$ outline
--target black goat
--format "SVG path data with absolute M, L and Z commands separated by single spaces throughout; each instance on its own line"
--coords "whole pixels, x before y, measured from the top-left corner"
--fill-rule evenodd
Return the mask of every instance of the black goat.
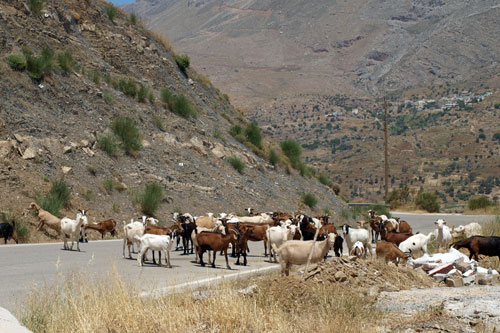
M 452 246 L 454 249 L 466 248 L 470 251 L 469 260 L 474 256 L 475 261 L 478 261 L 478 255 L 480 254 L 488 256 L 498 256 L 500 261 L 500 237 L 492 236 L 488 237 L 484 236 L 473 236 L 466 239 L 453 243 Z
M 333 244 L 335 255 L 336 257 L 340 257 L 342 256 L 343 248 L 343 243 L 344 239 L 339 235 L 338 234 L 335 238 L 334 245 Z
M 191 222 L 188 218 L 184 216 L 180 216 L 181 226 L 183 230 L 182 230 L 181 234 L 183 241 L 183 253 L 184 255 L 193 254 L 194 252 L 193 247 L 193 243 L 191 237 L 192 232 L 196 229 L 196 225 L 195 222 Z M 191 243 L 191 250 L 189 254 L 189 251 L 189 243 Z
M 4 238 L 4 241 L 6 245 L 8 240 L 9 239 L 13 239 L 18 245 L 18 240 L 17 235 L 15 231 L 15 221 L 12 221 L 12 226 L 11 224 L 6 222 L 0 224 L 0 238 Z

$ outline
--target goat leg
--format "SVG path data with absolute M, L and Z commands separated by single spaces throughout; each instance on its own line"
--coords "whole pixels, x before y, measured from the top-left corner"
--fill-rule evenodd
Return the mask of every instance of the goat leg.
M 226 261 L 226 265 L 228 270 L 231 270 L 231 268 L 228 261 L 227 250 L 227 246 L 224 250 L 225 257 Z M 215 257 L 214 259 L 214 265 L 215 263 Z

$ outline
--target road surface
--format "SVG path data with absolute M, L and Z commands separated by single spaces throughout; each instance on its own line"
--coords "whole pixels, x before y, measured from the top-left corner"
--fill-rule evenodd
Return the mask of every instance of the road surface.
M 21 304 L 28 291 L 36 285 L 53 284 L 62 280 L 63 276 L 76 272 L 95 279 L 104 278 L 110 272 L 115 271 L 126 280 L 136 285 L 145 294 L 153 292 L 169 292 L 172 288 L 191 287 L 197 287 L 200 283 L 207 284 L 225 278 L 236 278 L 243 275 L 266 272 L 272 270 L 279 270 L 279 265 L 270 263 L 263 257 L 263 243 L 250 242 L 250 253 L 248 266 L 236 266 L 234 257 L 229 259 L 232 270 L 225 269 L 225 261 L 223 256 L 218 255 L 216 260 L 217 268 L 203 267 L 193 262 L 195 255 L 183 256 L 180 251 L 171 253 L 171 257 L 173 268 L 159 267 L 148 265 L 140 268 L 136 260 L 124 259 L 122 255 L 122 240 L 111 240 L 107 241 L 93 241 L 81 245 L 81 252 L 62 250 L 62 243 L 29 244 L 0 246 L 0 266 L 2 270 L 0 277 L 0 305 L 12 311 L 16 309 L 16 303 Z M 394 212 L 392 216 L 399 216 L 409 222 L 415 232 L 419 231 L 423 233 L 430 232 L 434 227 L 433 222 L 438 218 L 444 218 L 449 225 L 453 225 L 491 220 L 492 216 L 480 216 L 421 214 L 410 214 Z M 344 254 L 348 253 L 345 249 Z

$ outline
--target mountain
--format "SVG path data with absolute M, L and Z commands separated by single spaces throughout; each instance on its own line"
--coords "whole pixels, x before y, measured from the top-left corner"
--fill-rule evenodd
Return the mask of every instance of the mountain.
M 62 178 L 71 188 L 70 206 L 61 211 L 61 215 L 74 217 L 77 209 L 89 209 L 90 221 L 113 218 L 121 223 L 142 215 L 136 198 L 148 182 L 159 183 L 166 194 L 156 215 L 163 222 L 170 221 L 173 211 L 180 211 L 200 215 L 210 212 L 241 212 L 249 206 L 261 211 L 306 209 L 300 198 L 305 193 L 312 193 L 318 200 L 315 213 L 328 209 L 333 215 L 345 206 L 331 190 L 314 179 L 306 179 L 295 172 L 287 173 L 284 165 L 272 166 L 265 157 L 272 142 L 264 138 L 261 149 L 240 142 L 228 134 L 230 127 L 237 124 L 244 126 L 248 122 L 209 80 L 189 67 L 177 65 L 171 46 L 159 35 L 149 31 L 133 17 L 103 1 L 54 0 L 36 9 L 37 2 L 12 1 L 0 3 L 0 146 L 1 211 L 12 211 L 32 228 L 36 223 L 35 217 L 27 212 L 28 204 L 51 189 L 51 181 Z M 228 158 L 237 156 L 246 167 L 241 175 L 228 162 Z M 55 238 L 53 233 L 31 232 L 31 242 Z
M 168 34 L 178 50 L 189 54 L 202 72 L 208 75 L 239 104 L 251 108 L 276 98 L 310 93 L 327 95 L 346 94 L 356 97 L 383 96 L 387 92 L 422 86 L 462 82 L 485 82 L 495 77 L 500 67 L 499 61 L 500 7 L 497 1 L 390 0 L 386 1 L 369 0 L 337 1 L 318 0 L 312 1 L 290 0 L 285 1 L 241 0 L 160 1 L 152 0 L 140 0 L 135 3 L 124 5 L 123 8 L 140 16 L 150 28 Z
M 123 8 L 140 16 L 150 28 L 169 35 L 179 51 L 189 54 L 200 71 L 209 75 L 236 104 L 247 109 L 246 115 L 259 123 L 264 132 L 276 141 L 293 138 L 303 145 L 308 163 L 323 171 L 341 187 L 342 193 L 348 200 L 377 201 L 383 200 L 384 153 L 383 148 L 383 97 L 389 100 L 389 145 L 391 188 L 409 185 L 416 193 L 420 188 L 439 193 L 443 207 L 456 207 L 475 194 L 485 194 L 497 200 L 500 195 L 498 140 L 493 138 L 500 130 L 498 119 L 500 96 L 499 64 L 500 6 L 497 1 L 392 0 L 314 1 L 211 0 L 189 1 L 166 1 L 140 0 Z

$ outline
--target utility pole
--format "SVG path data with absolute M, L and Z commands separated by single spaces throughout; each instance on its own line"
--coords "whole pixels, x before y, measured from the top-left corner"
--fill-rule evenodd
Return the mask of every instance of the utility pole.
M 388 155 L 388 114 L 387 103 L 384 97 L 384 106 L 385 116 L 384 127 L 385 147 L 385 200 L 387 201 L 389 197 L 388 195 L 389 189 L 389 176 Z

